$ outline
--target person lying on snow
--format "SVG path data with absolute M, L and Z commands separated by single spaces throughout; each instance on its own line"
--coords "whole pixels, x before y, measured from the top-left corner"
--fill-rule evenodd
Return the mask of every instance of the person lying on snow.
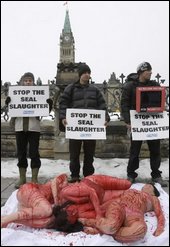
M 69 232 L 82 231 L 92 234 L 101 233 L 112 235 L 117 241 L 126 242 L 135 241 L 144 237 L 147 230 L 146 224 L 144 221 L 144 213 L 150 211 L 154 210 L 158 220 L 157 228 L 154 234 L 156 236 L 160 235 L 163 231 L 165 222 L 158 197 L 158 192 L 154 186 L 150 184 L 145 185 L 141 191 L 130 189 L 131 183 L 127 180 L 104 175 L 92 175 L 88 176 L 79 182 L 72 184 L 68 184 L 68 178 L 66 174 L 61 174 L 45 184 L 40 184 L 28 183 L 21 186 L 17 193 L 17 197 L 19 204 L 19 210 L 18 212 L 7 215 L 1 217 L 1 227 L 5 227 L 10 223 L 18 223 L 35 228 L 54 228 L 59 231 Z

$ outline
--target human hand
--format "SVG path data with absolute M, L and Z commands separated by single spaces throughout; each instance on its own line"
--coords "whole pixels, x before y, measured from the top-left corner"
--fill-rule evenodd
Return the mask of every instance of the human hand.
M 5 103 L 8 107 L 8 105 L 11 101 L 11 98 L 8 96 L 5 101 Z
M 93 234 L 91 235 L 95 234 L 99 234 L 100 233 L 99 230 L 94 227 L 90 227 L 84 226 L 83 232 L 87 234 Z
M 130 124 L 126 124 L 126 128 L 129 130 L 131 130 L 131 125 Z
M 49 105 L 49 112 L 51 112 L 53 104 L 53 103 L 52 99 L 48 98 L 46 101 Z
M 47 103 L 52 105 L 53 103 L 52 99 L 48 98 L 46 101 Z
M 62 119 L 62 124 L 65 126 L 68 124 L 66 119 Z
M 109 122 L 105 121 L 104 126 L 107 127 L 108 123 Z
M 156 229 L 154 233 L 153 234 L 155 237 L 160 235 L 164 230 L 160 228 L 161 229 Z

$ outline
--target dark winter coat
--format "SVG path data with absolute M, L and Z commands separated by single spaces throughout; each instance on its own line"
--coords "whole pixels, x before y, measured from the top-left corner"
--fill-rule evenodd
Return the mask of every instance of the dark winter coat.
M 95 85 L 91 84 L 81 85 L 79 81 L 71 84 L 66 87 L 59 101 L 59 120 L 66 119 L 66 109 L 69 108 L 88 109 L 105 110 L 106 112 L 106 120 L 110 122 L 110 118 L 107 112 L 107 108 L 106 103 L 102 94 L 98 88 Z
M 139 87 L 146 87 L 155 86 L 159 86 L 161 85 L 157 82 L 153 80 L 151 80 L 144 82 L 139 82 L 139 79 L 137 74 L 135 73 L 131 73 L 133 74 L 128 75 L 126 82 L 123 86 L 123 88 L 121 100 L 121 116 L 122 116 L 125 123 L 130 124 L 130 110 L 136 110 L 136 88 Z

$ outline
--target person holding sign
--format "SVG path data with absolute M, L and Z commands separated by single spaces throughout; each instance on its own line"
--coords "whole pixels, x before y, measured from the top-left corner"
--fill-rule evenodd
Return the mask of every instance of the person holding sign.
M 66 116 L 66 112 L 67 108 L 87 109 L 102 110 L 106 110 L 106 119 L 105 126 L 110 120 L 107 110 L 106 103 L 102 94 L 98 88 L 94 85 L 89 83 L 91 71 L 87 64 L 81 64 L 78 69 L 79 79 L 78 81 L 67 86 L 61 96 L 59 103 L 59 119 L 63 126 L 64 127 L 67 123 Z M 83 173 L 84 177 L 94 174 L 94 170 L 93 163 L 96 144 L 96 140 L 70 139 L 69 140 L 70 164 L 71 179 L 70 182 L 75 182 L 81 180 L 79 175 L 80 171 L 80 157 L 79 159 L 82 142 L 83 144 L 84 154 Z
M 19 167 L 19 181 L 15 184 L 15 188 L 17 188 L 18 189 L 21 185 L 26 183 L 26 171 L 28 166 L 27 155 L 27 147 L 29 143 L 29 156 L 31 160 L 32 178 L 32 182 L 37 183 L 38 183 L 38 174 L 41 164 L 39 152 L 40 129 L 40 121 L 39 117 L 12 117 L 10 121 L 10 123 L 11 127 L 15 129 L 16 134 L 16 138 L 17 152 L 18 162 L 17 166 Z M 21 78 L 19 84 L 21 86 L 31 86 L 35 85 L 34 82 L 34 75 L 30 72 L 26 72 Z M 49 104 L 49 110 L 51 111 L 52 107 L 52 103 L 53 103 L 51 99 L 47 99 L 47 103 Z M 8 96 L 5 102 L 7 106 L 11 101 L 11 98 Z
M 142 62 L 137 68 L 137 73 L 133 73 L 128 76 L 126 82 L 123 87 L 122 95 L 121 100 L 121 113 L 124 120 L 126 124 L 128 131 L 131 131 L 130 110 L 136 110 L 136 91 L 137 87 L 154 87 L 161 86 L 156 81 L 150 80 L 152 72 L 152 66 L 147 62 Z M 163 173 L 159 170 L 161 162 L 160 146 L 160 142 L 159 138 L 154 140 L 147 140 L 148 145 L 150 153 L 150 161 L 151 173 L 152 181 L 160 183 L 163 187 L 167 186 L 166 182 L 162 180 L 161 173 Z M 139 155 L 142 143 L 142 140 L 132 140 L 131 136 L 130 157 L 128 162 L 127 171 L 127 175 L 129 180 L 133 183 L 138 175 L 135 171 L 139 168 Z

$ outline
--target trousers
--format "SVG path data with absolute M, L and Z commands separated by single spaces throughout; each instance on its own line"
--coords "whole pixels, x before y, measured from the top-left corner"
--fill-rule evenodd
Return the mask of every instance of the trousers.
M 31 160 L 31 168 L 40 168 L 41 164 L 39 152 L 39 146 L 40 132 L 26 131 L 17 131 L 16 134 L 16 138 L 17 152 L 18 162 L 17 166 L 21 168 L 21 167 L 26 168 L 28 167 L 27 154 L 27 147 L 29 151 L 29 156 Z
M 70 161 L 70 165 L 71 177 L 79 177 L 80 169 L 80 157 L 81 147 L 83 143 L 84 158 L 83 163 L 83 173 L 84 177 L 90 175 L 91 175 L 94 173 L 94 169 L 93 165 L 95 150 L 96 144 L 96 140 L 78 140 L 70 139 L 69 142 Z
M 152 178 L 155 178 L 160 177 L 162 172 L 159 170 L 161 161 L 160 148 L 160 140 L 147 140 L 147 144 L 149 148 L 150 156 L 150 162 L 151 174 Z M 135 172 L 139 167 L 139 157 L 141 146 L 143 142 L 144 141 L 133 141 L 131 138 L 130 155 L 127 168 L 127 174 L 129 177 L 136 178 L 138 175 L 139 174 Z

